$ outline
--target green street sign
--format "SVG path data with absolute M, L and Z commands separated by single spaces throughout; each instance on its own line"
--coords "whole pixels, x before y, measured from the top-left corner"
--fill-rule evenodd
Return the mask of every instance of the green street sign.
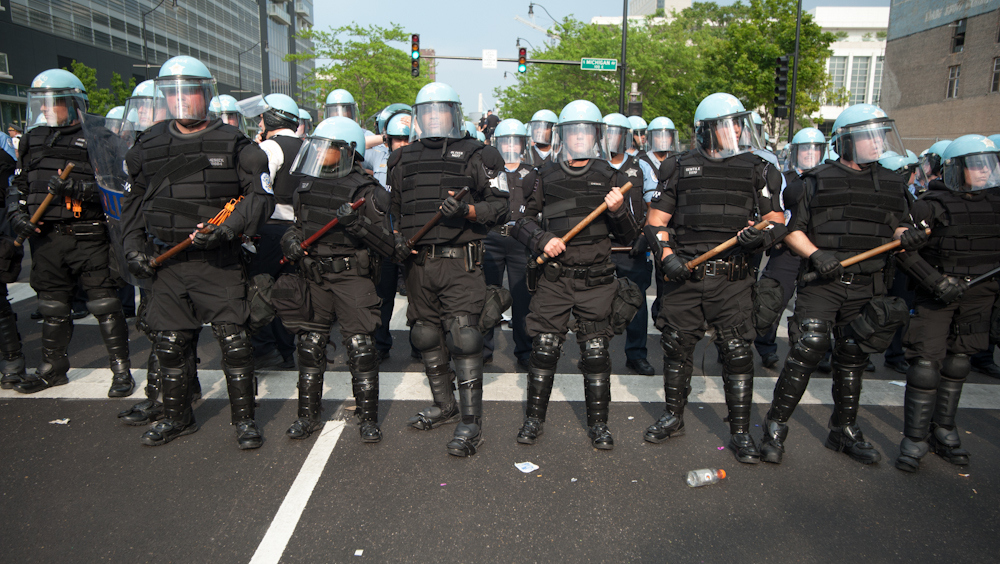
M 618 59 L 587 58 L 581 58 L 581 70 L 606 71 L 615 71 L 617 68 Z

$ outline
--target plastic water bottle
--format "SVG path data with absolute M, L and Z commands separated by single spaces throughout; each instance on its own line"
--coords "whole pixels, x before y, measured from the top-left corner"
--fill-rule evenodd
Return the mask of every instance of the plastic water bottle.
M 722 469 L 715 470 L 711 469 L 701 469 L 690 471 L 687 476 L 687 484 L 691 487 L 698 487 L 715 483 L 726 477 L 726 472 Z

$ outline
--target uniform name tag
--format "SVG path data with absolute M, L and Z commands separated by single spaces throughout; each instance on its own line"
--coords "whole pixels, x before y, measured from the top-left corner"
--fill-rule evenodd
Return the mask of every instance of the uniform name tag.
M 690 166 L 688 167 L 684 167 L 683 172 L 683 176 L 685 177 L 702 176 L 702 166 Z
M 87 148 L 87 142 L 85 138 L 81 137 L 74 139 L 73 145 L 77 147 L 83 148 Z
M 590 186 L 599 186 L 597 187 L 604 186 L 604 183 L 591 181 L 587 183 Z
M 225 157 L 209 157 L 208 159 L 211 166 L 220 168 L 225 167 L 227 162 Z
M 458 159 L 462 158 L 464 154 L 464 151 L 450 151 L 449 155 L 451 158 Z

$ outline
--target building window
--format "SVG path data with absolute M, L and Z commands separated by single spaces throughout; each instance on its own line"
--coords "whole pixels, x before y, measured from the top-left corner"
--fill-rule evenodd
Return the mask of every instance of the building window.
M 9 76 L 8 59 L 6 53 L 0 53 L 0 75 Z
M 849 104 L 865 103 L 866 98 L 871 57 L 854 57 L 852 67 L 851 76 Z
M 835 91 L 839 90 L 845 87 L 846 78 L 847 58 L 846 56 L 835 56 L 829 58 L 829 72 L 832 86 Z
M 884 58 L 883 56 L 877 56 L 875 59 L 875 64 L 872 88 L 872 104 L 878 105 L 880 101 L 881 83 L 883 70 Z
M 960 70 L 960 65 L 958 65 L 949 67 L 949 71 L 948 86 L 946 94 L 946 99 L 957 98 L 957 93 L 959 84 Z
M 952 53 L 959 53 L 963 51 L 964 47 L 966 28 L 966 19 L 961 19 L 952 24 L 954 28 L 954 33 L 952 43 Z
M 994 58 L 993 63 L 993 70 L 991 87 L 990 92 L 1000 92 L 1000 58 Z

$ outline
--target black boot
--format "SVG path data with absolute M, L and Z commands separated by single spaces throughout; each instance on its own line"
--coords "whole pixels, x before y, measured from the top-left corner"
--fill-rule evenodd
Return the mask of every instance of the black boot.
M 453 438 L 446 446 L 448 453 L 455 456 L 464 457 L 475 455 L 483 441 L 482 429 L 483 358 L 480 353 L 472 356 L 455 356 L 454 361 L 459 382 L 458 389 L 461 412 L 461 421 L 457 427 Z
M 900 470 L 912 473 L 916 472 L 919 468 L 920 460 L 927 454 L 930 446 L 927 441 L 914 441 L 908 437 L 904 437 L 900 445 L 900 453 L 895 462 L 895 467 Z
M 199 428 L 194 418 L 189 399 L 190 378 L 185 373 L 185 368 L 161 368 L 164 417 L 161 421 L 154 423 L 142 437 L 141 442 L 148 446 L 159 446 L 165 444 L 178 437 L 196 432 Z
M 252 347 L 247 332 L 235 325 L 226 323 L 213 325 L 213 332 L 219 342 L 222 353 L 222 365 L 226 378 L 231 410 L 232 424 L 237 427 L 236 434 L 238 446 L 241 450 L 261 448 L 264 440 L 254 421 L 255 409 L 256 381 L 253 368 Z
M 135 426 L 148 424 L 163 418 L 163 404 L 159 401 L 161 373 L 155 350 L 151 350 L 147 362 L 147 383 L 145 389 L 146 399 L 120 412 L 118 416 L 124 424 Z
M 929 450 L 927 439 L 930 432 L 930 425 L 936 402 L 937 386 L 940 380 L 940 363 L 917 358 L 910 363 L 907 372 L 907 385 L 904 397 L 904 437 L 900 445 L 900 454 L 895 463 L 896 468 L 908 472 L 915 472 L 919 469 L 920 460 Z
M 536 367 L 539 359 L 533 354 L 529 359 L 527 390 L 527 401 L 526 418 L 516 438 L 518 443 L 531 445 L 536 443 L 538 437 L 543 434 L 543 426 L 554 380 L 555 369 Z
M 421 352 L 425 365 L 425 369 L 435 404 L 421 411 L 415 416 L 408 419 L 408 425 L 418 430 L 428 430 L 460 420 L 461 414 L 455 401 L 454 388 L 455 372 L 451 370 L 449 363 L 449 356 L 443 347 Z
M 323 424 L 320 418 L 322 411 L 322 398 L 324 377 L 322 373 L 312 374 L 303 372 L 299 374 L 298 387 L 299 392 L 298 401 L 298 418 L 285 433 L 290 439 L 306 439 L 314 432 L 322 428 Z
M 824 446 L 833 450 L 846 453 L 854 459 L 864 464 L 874 464 L 881 460 L 881 455 L 864 437 L 856 422 L 862 385 L 862 376 L 868 363 L 868 357 L 857 349 L 852 340 L 838 335 L 837 342 L 833 355 L 832 392 L 834 403 L 834 411 L 830 421 L 830 433 Z
M 611 398 L 610 381 L 610 372 L 600 374 L 584 374 L 586 408 L 587 412 L 587 424 L 589 428 L 588 435 L 594 448 L 602 450 L 612 450 L 614 446 L 613 438 L 607 425 Z
M 73 333 L 73 325 L 69 316 L 53 316 L 45 315 L 42 333 L 42 347 L 43 363 L 37 368 L 35 373 L 28 375 L 13 387 L 17 392 L 28 394 L 35 393 L 54 386 L 64 385 L 69 382 L 67 375 L 70 365 L 67 354 L 67 349 Z M 68 303 L 64 309 L 69 309 Z
M 682 362 L 671 360 L 665 357 L 664 362 L 665 369 L 664 382 L 666 409 L 657 422 L 648 427 L 643 437 L 647 442 L 661 443 L 672 437 L 678 437 L 684 435 L 683 413 L 690 390 L 690 384 L 693 367 L 685 367 Z
M 761 454 L 754 442 L 749 432 L 743 433 L 735 433 L 731 435 L 731 440 L 729 446 L 735 453 L 737 460 L 742 463 L 751 464 L 756 464 L 760 462 L 761 458 Z
M 881 454 L 868 442 L 864 438 L 860 429 L 856 424 L 840 427 L 834 426 L 832 419 L 830 426 L 831 430 L 825 445 L 829 449 L 847 454 L 852 458 L 864 464 L 873 464 L 881 461 Z
M 128 397 L 134 392 L 135 383 L 130 371 L 130 360 L 127 323 L 122 311 L 122 306 L 120 300 L 116 297 L 98 297 L 87 300 L 87 307 L 97 320 L 101 335 L 109 355 L 110 365 L 113 375 L 113 379 L 107 397 Z M 95 290 L 91 293 L 100 292 L 103 290 Z
M 6 304 L 5 310 L 0 316 L 0 352 L 3 356 L 0 360 L 0 389 L 11 389 L 26 377 L 25 362 L 21 347 L 20 337 L 16 324 L 16 316 L 10 309 L 10 305 L 4 299 L 0 305 Z
M 382 435 L 378 422 L 379 375 L 377 370 L 362 373 L 352 374 L 352 383 L 356 404 L 355 414 L 358 419 L 360 437 L 364 443 L 376 443 L 381 441 Z
M 933 448 L 935 453 L 950 463 L 955 465 L 964 466 L 969 464 L 970 453 L 965 449 L 961 448 L 961 443 L 959 435 L 955 428 L 948 428 L 934 424 L 932 427 L 932 432 L 930 436 L 930 447 Z
M 781 464 L 784 452 L 784 448 L 783 441 L 787 438 L 788 430 L 788 426 L 784 423 L 771 419 L 770 413 L 764 423 L 764 435 L 761 441 L 760 448 L 760 454 L 762 460 L 769 463 Z
M 724 374 L 724 385 L 731 435 L 730 448 L 734 450 L 737 460 L 742 463 L 751 464 L 759 464 L 761 456 L 749 432 L 753 390 L 753 374 Z M 748 356 L 751 370 L 752 368 L 752 356 Z M 749 345 L 747 349 L 749 353 Z
M 968 465 L 970 452 L 961 448 L 961 441 L 955 425 L 955 419 L 963 386 L 968 374 L 971 370 L 971 361 L 967 355 L 948 355 L 942 364 L 941 372 L 942 377 L 937 390 L 937 400 L 934 412 L 932 430 L 930 440 L 930 445 L 934 452 L 949 462 L 956 465 Z

